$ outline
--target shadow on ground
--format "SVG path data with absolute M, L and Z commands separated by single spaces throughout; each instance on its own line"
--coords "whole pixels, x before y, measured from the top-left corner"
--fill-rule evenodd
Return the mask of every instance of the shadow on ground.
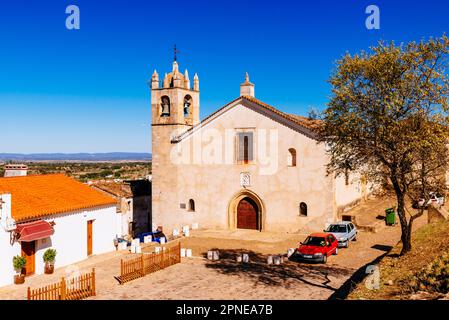
M 367 271 L 367 267 L 371 265 L 376 265 L 380 263 L 383 258 L 389 254 L 393 247 L 389 246 L 379 245 L 375 245 L 371 247 L 379 250 L 386 251 L 382 255 L 377 257 L 377 258 L 361 267 L 337 290 L 329 297 L 329 300 L 342 300 L 346 299 L 349 295 L 357 286 L 360 283 L 366 278 L 368 274 Z
M 390 252 L 393 248 L 393 246 L 383 245 L 377 244 L 372 246 L 371 247 L 371 248 L 376 249 L 381 251 Z
M 205 267 L 213 269 L 222 274 L 235 275 L 248 278 L 253 280 L 257 283 L 261 283 L 270 286 L 282 286 L 288 288 L 297 281 L 313 286 L 335 291 L 338 289 L 330 285 L 329 275 L 335 278 L 342 277 L 346 277 L 352 274 L 354 270 L 328 265 L 300 263 L 293 258 L 289 260 L 284 256 L 284 263 L 280 265 L 267 265 L 267 255 L 243 249 L 227 250 L 211 249 L 214 250 L 219 250 L 220 256 L 220 260 L 216 261 L 208 261 Z M 236 256 L 245 253 L 249 255 L 250 262 L 246 263 L 236 262 Z M 207 253 L 203 253 L 203 257 L 207 258 Z

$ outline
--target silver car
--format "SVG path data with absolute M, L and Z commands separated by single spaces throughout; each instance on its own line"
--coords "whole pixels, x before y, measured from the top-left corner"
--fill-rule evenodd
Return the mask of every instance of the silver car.
M 351 222 L 346 221 L 343 221 L 339 222 L 330 224 L 326 230 L 323 231 L 330 233 L 331 233 L 337 238 L 339 247 L 344 247 L 348 248 L 349 246 L 350 241 L 356 241 L 357 239 L 357 229 L 353 223 Z

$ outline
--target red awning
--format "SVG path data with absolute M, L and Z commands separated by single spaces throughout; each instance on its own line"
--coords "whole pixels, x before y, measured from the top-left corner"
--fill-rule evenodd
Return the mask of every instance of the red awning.
M 18 224 L 16 230 L 19 235 L 18 241 L 29 242 L 49 237 L 54 234 L 54 230 L 52 226 L 48 222 L 43 220 L 38 220 L 40 221 L 36 221 L 28 223 Z

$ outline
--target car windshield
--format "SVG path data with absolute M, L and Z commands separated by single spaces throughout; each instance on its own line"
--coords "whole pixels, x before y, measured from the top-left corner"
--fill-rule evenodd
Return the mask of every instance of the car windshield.
M 305 245 L 314 246 L 325 246 L 325 238 L 321 237 L 315 237 L 310 236 L 309 235 L 303 244 Z
M 336 233 L 346 233 L 347 231 L 346 226 L 344 225 L 330 225 L 327 230 L 327 232 Z

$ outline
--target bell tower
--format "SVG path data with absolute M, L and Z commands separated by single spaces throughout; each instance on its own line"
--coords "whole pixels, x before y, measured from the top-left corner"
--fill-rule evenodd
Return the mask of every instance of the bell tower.
M 171 72 L 165 75 L 160 87 L 159 76 L 156 70 L 153 73 L 150 84 L 151 91 L 152 111 L 152 126 L 165 125 L 170 125 L 181 126 L 180 129 L 184 126 L 186 130 L 192 126 L 199 123 L 199 81 L 197 73 L 194 76 L 193 85 L 192 87 L 187 68 L 183 73 L 179 72 L 178 62 L 175 59 Z
M 175 137 L 199 123 L 199 79 L 197 74 L 194 75 L 193 84 L 191 83 L 187 69 L 183 73 L 179 72 L 178 62 L 176 60 L 176 48 L 175 51 L 175 57 L 172 66 L 172 71 L 165 74 L 161 83 L 156 69 L 148 82 L 151 92 L 152 122 L 152 219 L 153 227 L 168 225 L 166 220 L 168 213 L 179 211 L 179 203 L 178 196 L 174 190 L 177 190 L 178 166 L 172 162 L 170 157 L 172 150 L 175 146 L 171 141 Z

